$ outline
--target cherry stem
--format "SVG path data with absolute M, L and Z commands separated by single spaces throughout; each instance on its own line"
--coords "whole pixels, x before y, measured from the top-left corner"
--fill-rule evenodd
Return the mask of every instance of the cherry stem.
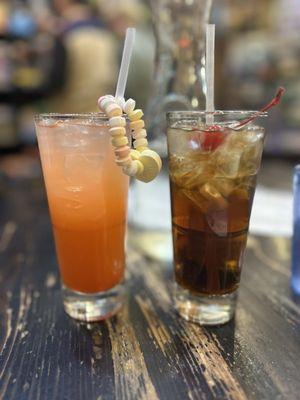
M 268 111 L 271 108 L 277 105 L 280 101 L 282 96 L 285 92 L 286 91 L 285 88 L 281 87 L 279 87 L 274 98 L 265 106 L 260 110 L 256 112 L 250 117 L 244 120 L 234 127 L 235 129 L 240 128 L 244 126 L 258 117 L 264 112 Z

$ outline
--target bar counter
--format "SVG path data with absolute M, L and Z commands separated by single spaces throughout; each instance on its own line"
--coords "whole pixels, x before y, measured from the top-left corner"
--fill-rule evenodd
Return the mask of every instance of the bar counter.
M 61 302 L 57 266 L 43 183 L 40 177 L 26 179 L 4 179 L 1 183 L 0 206 L 0 305 L 0 398 L 4 400 L 86 399 L 90 400 L 137 399 L 165 400 L 202 399 L 298 399 L 300 391 L 300 307 L 289 289 L 290 242 L 287 238 L 249 236 L 236 316 L 229 324 L 212 328 L 204 328 L 179 318 L 171 306 L 172 266 L 150 260 L 129 244 L 127 264 L 128 303 L 119 315 L 105 322 L 90 324 L 77 323 L 64 313 Z

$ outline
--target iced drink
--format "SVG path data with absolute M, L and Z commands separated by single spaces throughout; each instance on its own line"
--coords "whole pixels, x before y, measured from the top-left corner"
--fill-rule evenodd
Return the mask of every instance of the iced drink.
M 114 313 L 122 301 L 120 285 L 123 279 L 125 262 L 124 241 L 126 225 L 128 178 L 116 164 L 107 125 L 107 118 L 98 114 L 88 115 L 41 115 L 36 118 L 37 135 L 55 240 L 56 249 L 64 291 L 64 302 L 66 310 L 73 317 L 86 320 L 94 320 L 104 318 L 109 314 Z
M 245 118 L 245 113 L 216 113 L 215 117 L 217 120 L 214 125 L 205 125 L 205 113 L 178 113 L 169 113 L 168 145 L 169 149 L 169 165 L 171 192 L 175 279 L 177 283 L 177 292 L 175 296 L 176 307 L 184 317 L 205 324 L 213 324 L 227 322 L 233 316 L 235 295 L 239 284 L 252 204 L 256 182 L 256 177 L 260 164 L 263 147 L 264 133 L 263 128 L 249 124 L 240 129 L 233 128 L 239 124 L 234 119 Z

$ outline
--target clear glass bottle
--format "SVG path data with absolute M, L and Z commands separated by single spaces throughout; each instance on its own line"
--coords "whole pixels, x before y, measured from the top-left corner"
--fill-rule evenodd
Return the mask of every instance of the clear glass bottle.
M 204 62 L 205 26 L 208 21 L 212 0 L 150 0 L 152 12 L 154 32 L 156 44 L 155 71 L 153 89 L 147 111 L 147 126 L 152 139 L 156 141 L 165 142 L 166 119 L 165 115 L 167 111 L 178 110 L 189 110 L 204 107 L 205 101 L 203 92 L 204 86 Z M 166 146 L 160 149 L 162 156 L 166 152 Z
M 166 122 L 166 112 L 174 110 L 190 110 L 196 108 L 204 109 L 204 61 L 205 27 L 209 16 L 212 0 L 149 0 L 151 5 L 156 46 L 155 70 L 153 90 L 150 96 L 146 114 L 146 124 L 152 148 L 159 152 L 163 159 L 164 167 L 159 177 L 145 187 L 143 183 L 135 181 L 131 187 L 131 207 L 129 211 L 129 222 L 133 228 L 131 237 L 134 244 L 148 256 L 163 261 L 170 261 L 172 257 L 171 223 L 170 200 L 167 165 Z

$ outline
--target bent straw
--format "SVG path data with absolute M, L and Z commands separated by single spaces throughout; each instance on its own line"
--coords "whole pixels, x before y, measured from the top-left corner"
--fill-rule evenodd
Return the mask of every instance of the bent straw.
M 135 40 L 135 32 L 136 32 L 135 28 L 127 28 L 126 33 L 123 51 L 122 58 L 117 84 L 115 95 L 116 98 L 124 98 L 125 90 L 127 81 L 130 62 Z
M 206 24 L 206 51 L 205 68 L 206 90 L 206 124 L 213 124 L 214 118 L 213 114 L 209 114 L 215 112 L 214 103 L 214 60 L 215 38 L 215 24 Z

